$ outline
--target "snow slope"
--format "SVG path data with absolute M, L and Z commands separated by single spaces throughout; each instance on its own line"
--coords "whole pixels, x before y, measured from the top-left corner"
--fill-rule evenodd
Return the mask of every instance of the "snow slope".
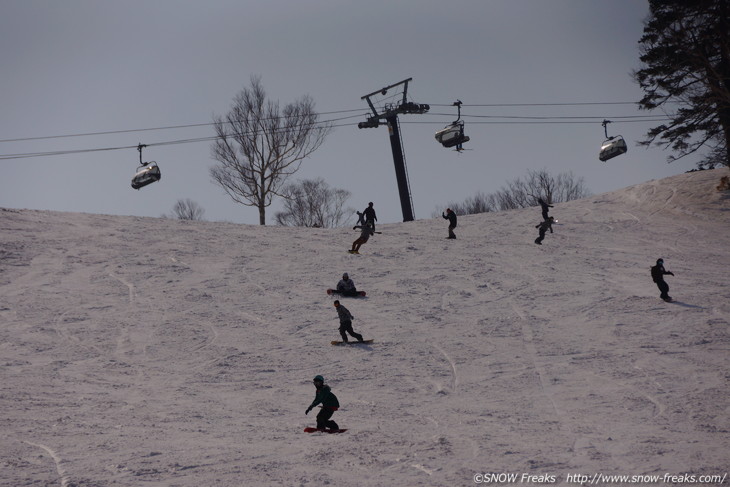
M 287 228 L 24 210 L 0 210 L 0 486 L 131 486 L 470 486 L 485 473 L 540 476 L 554 484 L 568 483 L 577 474 L 658 475 L 726 475 L 730 462 L 729 337 L 730 194 L 714 190 L 725 169 L 685 174 L 559 205 L 550 212 L 560 220 L 540 247 L 534 244 L 540 208 L 460 217 L 456 241 L 447 240 L 447 221 L 439 219 L 383 225 L 357 256 L 344 252 L 358 235 L 350 229 Z M 332 347 L 339 321 L 326 291 L 346 270 L 369 298 L 341 300 L 355 316 L 354 329 L 377 341 L 370 346 Z M 314 413 L 303 415 L 314 396 L 313 375 L 323 374 L 343 405 L 333 418 L 349 432 L 340 435 L 304 434 L 302 428 L 314 425 Z M 659 256 L 676 276 L 667 278 L 675 303 L 663 303 L 648 271 Z

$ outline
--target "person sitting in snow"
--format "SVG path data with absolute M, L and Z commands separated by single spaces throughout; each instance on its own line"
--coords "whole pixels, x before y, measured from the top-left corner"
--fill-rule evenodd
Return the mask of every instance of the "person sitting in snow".
M 653 280 L 657 285 L 661 293 L 660 298 L 666 301 L 672 301 L 672 298 L 668 294 L 669 288 L 668 284 L 664 280 L 664 275 L 670 275 L 675 276 L 671 271 L 666 271 L 663 265 L 664 262 L 662 258 L 661 258 L 656 261 L 656 265 L 651 267 L 651 275 Z
M 541 243 L 544 239 L 547 230 L 550 230 L 550 233 L 553 233 L 552 224 L 554 221 L 554 217 L 549 217 L 549 218 L 537 225 L 536 228 L 539 228 L 539 237 L 535 241 L 536 244 L 541 245 Z
M 334 306 L 337 311 L 340 322 L 339 332 L 340 332 L 343 342 L 348 342 L 347 333 L 361 342 L 363 341 L 363 336 L 353 331 L 352 324 L 353 317 L 347 308 L 340 304 L 339 300 L 334 300 Z
M 350 279 L 348 273 L 344 273 L 341 280 L 337 283 L 336 292 L 344 296 L 357 296 L 358 294 L 354 281 Z
M 322 407 L 316 418 L 317 424 L 317 429 L 322 430 L 328 429 L 339 430 L 338 424 L 334 421 L 330 419 L 334 413 L 339 407 L 339 403 L 337 397 L 331 391 L 330 386 L 325 384 L 324 378 L 320 375 L 316 375 L 313 380 L 314 385 L 316 389 L 316 394 L 314 400 L 305 412 L 306 416 L 317 404 L 322 404 Z

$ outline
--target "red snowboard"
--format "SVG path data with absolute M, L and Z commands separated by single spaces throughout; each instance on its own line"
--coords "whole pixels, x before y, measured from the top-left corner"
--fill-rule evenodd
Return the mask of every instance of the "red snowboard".
M 318 432 L 331 433 L 329 434 L 339 433 L 343 433 L 347 431 L 347 429 L 340 429 L 336 430 L 326 429 L 319 429 L 311 427 L 306 427 L 305 429 L 304 427 L 304 432 L 311 433 Z

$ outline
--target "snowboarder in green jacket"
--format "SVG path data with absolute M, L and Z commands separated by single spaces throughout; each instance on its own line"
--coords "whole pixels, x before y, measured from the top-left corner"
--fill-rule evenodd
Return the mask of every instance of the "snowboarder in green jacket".
M 317 422 L 317 429 L 324 430 L 328 428 L 334 430 L 339 430 L 338 424 L 334 421 L 330 419 L 334 413 L 339 407 L 339 403 L 337 397 L 331 391 L 330 386 L 326 385 L 323 376 L 317 374 L 313 380 L 316 391 L 315 399 L 307 409 L 305 415 L 309 413 L 317 404 L 322 404 L 322 407 L 316 418 Z

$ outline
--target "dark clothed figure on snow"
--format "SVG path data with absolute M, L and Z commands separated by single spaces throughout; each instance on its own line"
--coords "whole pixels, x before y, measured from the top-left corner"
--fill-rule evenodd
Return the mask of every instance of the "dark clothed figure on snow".
M 337 311 L 340 322 L 339 331 L 343 342 L 348 342 L 348 333 L 359 341 L 363 342 L 363 336 L 353 331 L 352 325 L 352 321 L 354 318 L 347 308 L 340 304 L 339 300 L 334 301 L 334 305 Z
M 548 220 L 548 214 L 549 208 L 553 208 L 553 206 L 546 203 L 543 199 L 539 198 L 538 201 L 542 209 L 542 214 L 543 220 Z
M 317 405 L 322 404 L 322 408 L 317 415 L 317 428 L 322 430 L 327 429 L 339 430 L 338 424 L 334 421 L 330 419 L 334 413 L 339 407 L 339 403 L 337 398 L 329 386 L 324 383 L 324 379 L 321 375 L 317 375 L 313 380 L 316 390 L 316 394 L 314 400 L 304 413 L 307 414 Z
M 341 280 L 338 283 L 336 289 L 339 294 L 346 296 L 357 296 L 358 294 L 354 281 L 350 279 L 348 274 L 344 273 Z
M 542 222 L 535 227 L 539 229 L 539 237 L 535 241 L 535 243 L 541 245 L 541 243 L 544 239 L 545 235 L 548 229 L 553 234 L 552 224 L 554 221 L 554 217 L 547 217 L 549 218 Z
M 368 207 L 364 210 L 363 214 L 365 218 L 365 224 L 370 226 L 374 232 L 375 226 L 375 221 L 377 221 L 377 217 L 372 202 L 369 202 Z
M 661 258 L 656 261 L 656 265 L 651 267 L 651 275 L 653 280 L 657 285 L 660 291 L 660 298 L 666 301 L 671 301 L 672 299 L 668 294 L 669 288 L 668 284 L 664 280 L 664 275 L 670 275 L 675 276 L 671 271 L 666 271 L 663 265 L 665 263 Z
M 457 239 L 453 230 L 457 227 L 457 217 L 456 213 L 447 207 L 446 214 L 441 213 L 443 218 L 449 220 L 449 225 L 448 229 L 449 233 L 448 239 Z

